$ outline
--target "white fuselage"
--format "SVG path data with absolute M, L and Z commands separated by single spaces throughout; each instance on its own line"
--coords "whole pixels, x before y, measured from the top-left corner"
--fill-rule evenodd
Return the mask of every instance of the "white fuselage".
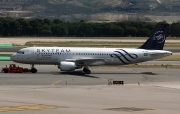
M 161 58 L 167 56 L 172 55 L 172 52 L 161 50 L 150 50 L 140 49 L 120 48 L 82 48 L 64 47 L 32 47 L 28 48 L 24 48 L 22 49 L 11 57 L 11 61 L 12 60 L 19 63 L 30 64 L 45 64 L 58 65 L 63 61 L 74 61 L 83 59 L 89 59 L 91 60 L 96 59 L 96 61 L 91 62 L 88 64 L 89 66 L 98 65 L 121 65 L 137 63 L 151 60 Z

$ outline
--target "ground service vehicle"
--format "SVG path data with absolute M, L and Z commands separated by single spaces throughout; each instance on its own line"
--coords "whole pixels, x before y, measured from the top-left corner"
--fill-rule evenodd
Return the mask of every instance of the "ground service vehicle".
M 29 69 L 17 66 L 15 65 L 17 64 L 10 64 L 8 68 L 6 64 L 6 67 L 3 67 L 1 71 L 5 73 L 17 73 L 30 72 L 30 70 Z

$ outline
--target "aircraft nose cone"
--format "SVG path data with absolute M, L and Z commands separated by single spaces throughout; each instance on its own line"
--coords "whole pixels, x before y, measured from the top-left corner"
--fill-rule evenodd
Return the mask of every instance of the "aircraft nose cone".
M 10 58 L 11 61 L 15 61 L 16 59 L 15 55 L 12 55 Z

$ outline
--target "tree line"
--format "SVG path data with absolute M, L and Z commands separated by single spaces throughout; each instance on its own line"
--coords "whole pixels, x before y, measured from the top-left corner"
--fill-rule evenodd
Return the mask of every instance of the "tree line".
M 46 19 L 24 19 L 22 18 L 16 19 L 8 17 L 3 17 L 5 18 L 0 18 L 0 35 L 1 37 L 22 36 L 26 36 L 41 37 L 39 36 L 48 37 L 50 36 L 55 37 L 130 37 L 128 36 L 135 37 L 145 37 L 149 36 L 155 27 L 160 23 L 152 22 L 144 22 L 138 21 L 140 22 L 124 21 L 120 22 L 102 23 L 92 23 L 83 21 L 83 20 L 79 22 L 67 22 L 57 19 L 52 20 Z M 174 22 L 176 23 L 172 23 L 169 31 L 168 36 L 176 37 L 180 37 L 180 23 L 178 22 Z M 161 22 L 161 23 L 165 23 L 166 22 Z

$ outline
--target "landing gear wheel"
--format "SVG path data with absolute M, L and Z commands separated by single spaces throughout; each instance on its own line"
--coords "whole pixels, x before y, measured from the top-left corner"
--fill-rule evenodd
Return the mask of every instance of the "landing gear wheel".
M 31 71 L 32 73 L 36 73 L 37 71 L 37 69 L 36 68 L 32 68 Z
M 37 70 L 38 69 L 34 68 L 34 64 L 32 64 L 31 68 L 31 72 L 34 73 L 38 72 L 37 71 Z
M 4 73 L 8 73 L 8 70 L 4 70 Z
M 85 68 L 82 70 L 87 74 L 91 74 L 91 71 L 89 69 Z

